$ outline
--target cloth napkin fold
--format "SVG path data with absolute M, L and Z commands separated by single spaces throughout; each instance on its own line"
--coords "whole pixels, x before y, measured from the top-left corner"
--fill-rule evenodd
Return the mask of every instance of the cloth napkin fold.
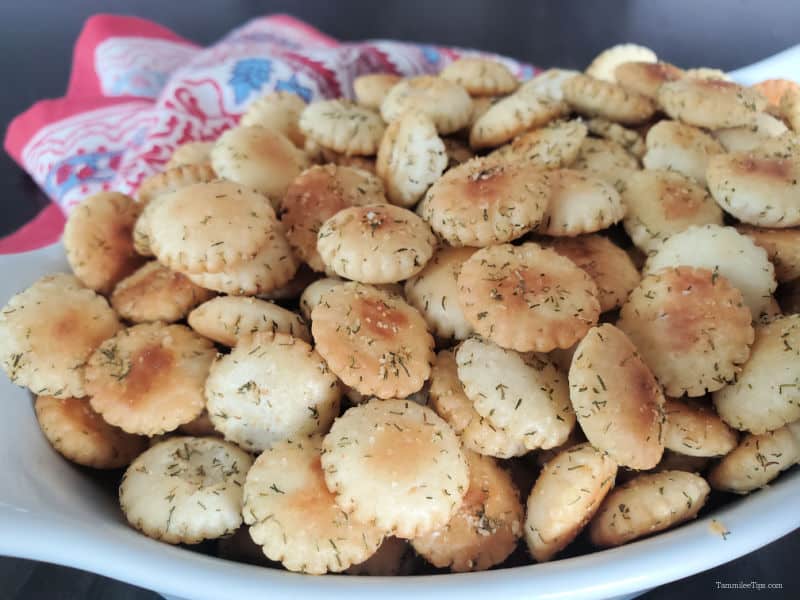
M 308 102 L 317 98 L 352 97 L 352 81 L 359 75 L 376 72 L 410 75 L 434 73 L 464 54 L 488 55 L 502 61 L 522 80 L 533 76 L 534 67 L 503 57 L 477 51 L 383 40 L 343 44 L 291 16 L 279 15 L 255 18 L 205 49 L 150 21 L 132 17 L 98 15 L 88 19 L 75 45 L 71 75 L 65 97 L 40 101 L 9 123 L 4 148 L 55 203 L 13 235 L 0 239 L 0 253 L 18 252 L 41 247 L 57 240 L 63 228 L 64 215 L 85 197 L 106 189 L 134 193 L 142 179 L 160 170 L 177 145 L 194 140 L 211 140 L 236 123 L 250 100 L 274 90 L 292 91 Z

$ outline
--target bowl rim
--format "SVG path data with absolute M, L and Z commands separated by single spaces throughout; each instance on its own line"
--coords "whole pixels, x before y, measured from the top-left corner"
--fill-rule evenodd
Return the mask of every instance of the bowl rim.
M 121 522 L 100 521 L 97 527 L 87 527 L 86 520 L 69 514 L 40 512 L 20 503 L 6 501 L 0 488 L 0 554 L 61 564 L 93 572 L 165 594 L 197 600 L 249 597 L 264 589 L 277 596 L 308 597 L 323 594 L 327 597 L 364 598 L 378 594 L 391 600 L 412 593 L 421 599 L 439 597 L 444 593 L 475 599 L 490 593 L 512 598 L 566 598 L 597 599 L 639 592 L 706 570 L 752 551 L 800 527 L 800 470 L 796 467 L 765 489 L 739 499 L 689 524 L 619 547 L 546 563 L 475 573 L 389 577 L 349 577 L 338 575 L 311 576 L 229 561 L 149 539 Z M 14 279 L 14 272 L 28 263 L 54 265 L 63 260 L 63 248 L 56 244 L 36 251 L 0 257 L 0 271 Z M 0 377 L 0 394 L 7 397 L 0 405 L 0 420 L 8 405 L 29 392 L 10 383 L 6 377 Z M 7 473 L 13 473 L 14 463 L 6 463 Z M 721 535 L 715 521 L 722 525 L 727 535 Z M 64 461 L 53 450 L 52 461 Z

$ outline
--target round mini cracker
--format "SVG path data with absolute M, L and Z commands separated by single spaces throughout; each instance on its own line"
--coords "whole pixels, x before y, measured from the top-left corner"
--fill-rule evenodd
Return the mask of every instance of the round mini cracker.
M 571 165 L 572 169 L 582 171 L 599 178 L 611 185 L 620 193 L 624 190 L 628 178 L 634 173 L 640 169 L 638 159 L 626 150 L 618 143 L 608 139 L 590 137 L 583 140 L 575 160 Z
M 325 265 L 339 276 L 364 283 L 381 284 L 402 281 L 419 273 L 432 256 L 437 243 L 436 238 L 426 222 L 409 210 L 386 204 L 349 207 L 341 210 L 322 224 L 317 237 L 317 250 Z
M 512 436 L 508 431 L 493 425 L 475 410 L 472 402 L 466 395 L 458 375 L 458 367 L 453 349 L 439 351 L 431 371 L 431 382 L 429 390 L 429 404 L 453 429 L 461 438 L 465 448 L 482 455 L 505 459 L 526 454 L 528 450 L 519 437 Z
M 617 83 L 626 88 L 655 100 L 658 96 L 658 91 L 664 83 L 681 79 L 684 75 L 683 70 L 669 63 L 664 62 L 632 61 L 619 64 L 614 70 L 614 79 Z
M 647 150 L 642 159 L 645 169 L 659 169 L 676 171 L 695 180 L 703 186 L 706 182 L 706 169 L 711 157 L 724 152 L 722 145 L 710 135 L 693 126 L 677 121 L 663 120 L 650 128 L 646 136 L 646 142 Z
M 668 238 L 645 263 L 643 274 L 649 274 L 666 267 L 687 266 L 706 268 L 724 277 L 735 287 L 741 291 L 745 304 L 750 308 L 753 318 L 757 318 L 771 303 L 773 293 L 777 285 L 774 275 L 774 268 L 768 259 L 766 251 L 759 247 L 751 240 L 730 227 L 722 227 L 713 225 L 693 226 Z
M 568 545 L 591 519 L 614 484 L 617 468 L 616 463 L 607 455 L 585 442 L 563 450 L 545 464 L 528 498 L 524 531 L 527 545 L 532 557 L 539 563 L 550 560 Z
M 135 323 L 159 321 L 174 322 L 184 318 L 195 307 L 213 297 L 214 293 L 195 284 L 184 275 L 169 269 L 156 261 L 151 261 L 142 266 L 135 272 L 117 284 L 110 298 L 111 306 L 125 319 Z
M 486 158 L 475 158 L 447 171 L 438 181 L 434 183 L 416 210 L 430 225 L 434 232 L 452 246 L 483 246 L 510 241 L 522 236 L 540 223 L 547 209 L 549 187 L 536 166 L 523 163 L 497 164 Z
M 56 451 L 69 460 L 81 465 L 98 469 L 115 469 L 127 466 L 132 460 L 147 448 L 147 438 L 129 434 L 105 422 L 100 415 L 92 410 L 86 398 L 55 398 L 51 396 L 38 396 L 34 405 L 36 416 L 43 434 Z
M 209 369 L 216 353 L 212 343 L 183 325 L 167 325 L 158 322 L 135 325 L 122 330 L 101 344 L 90 356 L 86 368 L 86 388 L 92 407 L 109 423 L 127 432 L 151 436 L 171 431 L 199 416 L 205 407 L 203 388 Z
M 788 229 L 775 229 L 756 227 L 744 224 L 737 224 L 735 229 L 753 240 L 757 245 L 765 249 L 775 270 L 775 276 L 779 283 L 788 282 L 800 278 L 800 228 Z
M 655 251 L 669 237 L 684 230 L 693 225 L 723 224 L 723 215 L 722 211 L 704 187 L 693 180 L 677 172 L 649 169 L 629 174 L 621 195 L 627 210 L 623 223 L 625 230 L 638 248 L 645 252 Z
M 163 194 L 173 192 L 183 187 L 197 183 L 208 183 L 218 178 L 209 162 L 201 164 L 191 164 L 175 166 L 143 179 L 136 192 L 136 200 L 142 207 L 146 206 L 155 198 Z
M 604 236 L 592 234 L 570 238 L 555 238 L 541 244 L 571 260 L 582 269 L 587 272 L 597 286 L 600 309 L 603 312 L 622 306 L 631 290 L 640 282 L 640 275 L 627 253 Z
M 474 336 L 464 341 L 458 348 L 456 355 L 459 379 L 463 385 L 466 396 L 472 400 L 475 411 L 485 418 L 494 426 L 505 430 L 512 439 L 520 441 L 527 449 L 549 449 L 560 445 L 566 440 L 575 423 L 575 415 L 570 406 L 569 391 L 566 377 L 549 360 L 531 353 L 522 354 L 503 348 Z
M 614 547 L 668 528 L 696 517 L 708 497 L 710 490 L 708 483 L 699 475 L 680 471 L 665 471 L 657 473 L 640 475 L 613 490 L 606 498 L 590 526 L 589 532 L 592 543 L 599 547 Z
M 572 236 L 599 231 L 608 227 L 621 220 L 625 214 L 625 207 L 615 187 L 595 174 L 571 169 L 557 169 L 544 172 L 542 176 L 548 189 L 548 207 L 545 217 L 535 230 L 539 233 L 551 236 Z
M 635 125 L 646 121 L 652 117 L 655 111 L 654 102 L 648 97 L 611 82 L 598 79 L 585 75 L 577 75 L 564 82 L 562 88 L 565 100 L 575 112 L 590 117 L 599 117 L 626 125 Z
M 518 135 L 527 130 L 543 126 L 554 120 L 567 115 L 569 111 L 567 106 L 564 102 L 552 100 L 533 91 L 518 90 L 517 92 L 505 97 L 494 103 L 479 117 L 475 120 L 470 129 L 469 145 L 474 149 L 496 147 L 511 140 Z
M 647 63 L 656 63 L 658 59 L 655 53 L 649 48 L 635 44 L 630 43 L 614 45 L 604 50 L 594 58 L 590 64 L 586 69 L 587 74 L 598 79 L 615 82 L 615 74 L 616 70 L 619 65 L 635 61 Z
M 12 297 L 0 312 L 0 365 L 14 384 L 27 387 L 36 394 L 64 398 L 85 396 L 85 365 L 95 348 L 118 331 L 121 326 L 116 315 L 103 297 L 86 288 L 72 275 L 60 273 L 42 277 L 24 291 Z
M 482 571 L 502 563 L 516 549 L 518 539 L 522 533 L 524 511 L 519 499 L 519 493 L 510 476 L 494 459 L 471 452 L 465 452 L 469 471 L 469 487 L 461 505 L 458 510 L 445 526 L 410 540 L 414 550 L 437 568 L 448 568 L 453 572 Z
M 379 178 L 362 170 L 350 167 L 328 164 L 323 166 L 314 166 L 304 171 L 290 184 L 282 201 L 280 212 L 287 239 L 298 257 L 316 271 L 325 271 L 325 266 L 317 250 L 317 235 L 323 223 L 342 209 L 352 206 L 385 203 L 384 186 Z
M 271 128 L 278 131 L 284 135 L 298 147 L 302 148 L 305 141 L 305 137 L 299 126 L 300 115 L 307 105 L 304 99 L 296 93 L 287 91 L 276 91 L 255 99 L 247 107 L 239 122 L 240 126 L 259 126 Z
M 422 112 L 431 118 L 440 134 L 445 135 L 459 130 L 468 124 L 471 115 L 472 101 L 464 88 L 457 84 L 442 78 L 428 75 L 422 75 L 401 80 L 388 91 L 380 107 L 381 116 L 388 124 L 397 119 L 408 110 Z
M 448 166 L 449 160 L 445 144 L 438 135 L 433 121 L 423 112 L 408 111 L 389 125 L 381 141 L 376 163 L 376 171 L 386 184 L 387 194 L 393 204 L 409 207 L 417 203 L 427 190 L 442 174 Z
M 502 346 L 523 352 L 530 351 L 547 352 L 556 348 L 567 348 L 583 337 L 596 322 L 600 312 L 596 286 L 588 274 L 568 259 L 549 249 L 542 248 L 533 242 L 518 246 L 507 244 L 481 249 L 463 264 L 458 280 L 460 301 L 466 317 L 477 333 Z
M 300 116 L 299 127 L 306 136 L 322 146 L 346 155 L 376 155 L 385 127 L 384 123 L 377 111 L 361 106 L 345 99 L 315 101 L 306 106 Z
M 301 437 L 279 442 L 261 454 L 248 472 L 244 487 L 243 515 L 253 541 L 262 547 L 264 554 L 271 560 L 279 561 L 290 571 L 318 574 L 342 571 L 367 559 L 377 551 L 384 537 L 384 532 L 374 525 L 359 521 L 347 514 L 336 504 L 335 497 L 326 486 L 321 463 L 322 437 L 316 435 L 307 438 Z
M 800 462 L 800 421 L 759 435 L 750 434 L 743 437 L 739 445 L 710 470 L 708 480 L 713 489 L 740 494 L 746 494 L 765 486 L 773 480 L 783 471 Z
M 757 113 L 763 111 L 767 105 L 766 99 L 757 91 L 734 83 L 717 79 L 699 79 L 691 77 L 686 77 L 679 80 L 665 83 L 658 89 L 658 104 L 672 118 L 697 127 L 716 129 L 752 124 Z
M 254 257 L 267 242 L 272 228 L 276 222 L 274 211 L 262 195 L 229 181 L 216 181 L 190 185 L 168 194 L 163 195 L 148 213 L 147 224 L 151 249 L 160 261 L 171 269 L 186 273 L 217 273 Z
M 254 190 L 267 197 L 276 209 L 292 180 L 304 169 L 310 165 L 304 152 L 296 147 L 284 134 L 274 129 L 260 126 L 240 126 L 228 130 L 218 138 L 211 153 L 211 159 L 214 170 L 219 176 L 237 183 L 246 188 Z
M 169 160 L 164 166 L 164 170 L 185 165 L 202 165 L 210 162 L 210 154 L 215 142 L 207 141 L 195 141 L 183 143 L 177 146 L 174 150 Z
M 730 153 L 711 157 L 706 170 L 706 177 L 710 192 L 720 206 L 739 220 L 752 225 L 783 228 L 800 225 L 800 156 L 787 159 L 756 157 L 749 153 Z
M 266 226 L 266 240 L 264 244 L 252 258 L 224 268 L 218 272 L 199 272 L 186 274 L 192 281 L 201 287 L 232 295 L 275 295 L 285 287 L 291 287 L 291 283 L 303 273 L 300 269 L 300 263 L 294 255 L 284 234 L 282 224 L 275 220 L 273 223 Z M 292 297 L 296 297 L 300 292 L 294 293 L 290 290 L 283 290 Z
M 506 162 L 526 161 L 542 168 L 561 168 L 570 166 L 576 159 L 587 133 L 587 126 L 581 121 L 576 119 L 567 121 L 561 120 L 549 123 L 543 127 L 523 133 L 508 144 L 499 148 L 490 154 L 490 158 Z
M 462 57 L 449 64 L 439 72 L 439 77 L 452 81 L 460 85 L 472 96 L 494 96 L 510 94 L 516 90 L 519 85 L 518 81 L 511 72 L 503 63 L 484 57 Z
M 312 332 L 318 351 L 325 359 L 334 373 L 347 385 L 366 395 L 374 395 L 381 398 L 405 397 L 419 390 L 428 378 L 433 357 L 434 342 L 421 315 L 401 298 L 371 286 L 354 283 L 348 283 L 332 290 L 323 296 L 322 301 L 312 310 Z
M 360 75 L 353 80 L 353 90 L 356 102 L 362 106 L 373 109 L 379 110 L 384 98 L 391 88 L 401 81 L 402 76 L 386 73 L 370 73 L 372 74 Z
M 698 402 L 688 402 L 667 398 L 665 404 L 664 440 L 665 448 L 685 455 L 703 457 L 725 456 L 737 446 L 738 438 L 736 432 L 726 425 L 713 409 Z
M 652 372 L 623 331 L 610 324 L 604 324 L 591 330 L 578 345 L 569 370 L 569 396 L 582 429 L 593 446 L 607 453 L 619 465 L 641 470 L 653 468 L 661 459 L 664 448 L 662 433 L 664 398 L 661 388 Z
M 457 436 L 449 426 L 432 410 L 410 401 L 393 399 L 389 400 L 373 400 L 350 409 L 335 421 L 330 431 L 323 441 L 322 466 L 328 488 L 336 494 L 336 502 L 345 511 L 361 522 L 373 522 L 384 531 L 401 538 L 411 539 L 445 526 L 459 508 L 469 486 L 469 469 Z
M 122 510 L 131 525 L 149 537 L 172 544 L 195 544 L 205 540 L 232 535 L 242 524 L 242 486 L 253 459 L 234 445 L 215 438 L 200 438 L 176 436 L 157 443 L 140 455 L 126 470 L 119 487 L 119 499 Z
M 228 355 L 220 355 L 211 367 L 205 386 L 207 409 L 214 427 L 229 440 L 252 452 L 260 452 L 279 442 L 326 431 L 338 413 L 341 393 L 337 380 L 322 358 L 307 342 L 283 333 L 259 332 L 240 340 Z
M 435 254 L 422 271 L 405 282 L 404 289 L 406 300 L 423 315 L 431 331 L 440 338 L 462 340 L 471 334 L 472 327 L 465 317 L 458 300 L 458 288 L 457 279 L 463 263 L 476 251 L 472 248 L 443 247 Z
M 737 429 L 759 434 L 779 428 L 786 424 L 800 419 L 800 313 L 778 318 L 755 329 L 755 337 L 749 359 L 733 383 L 715 392 L 713 398 L 715 408 L 724 421 Z
M 685 394 L 695 397 L 721 388 L 734 380 L 741 367 L 748 359 L 753 338 L 752 317 L 739 290 L 717 272 L 704 268 L 680 266 L 665 268 L 646 276 L 630 295 L 627 302 L 622 308 L 617 326 L 629 336 L 669 396 L 679 397 Z
M 134 249 L 132 233 L 141 208 L 131 197 L 116 192 L 101 192 L 85 199 L 69 213 L 62 238 L 67 259 L 76 277 L 87 287 L 104 294 L 110 293 L 116 283 L 136 270 L 145 261 Z
M 312 342 L 309 329 L 301 317 L 295 313 L 268 301 L 248 297 L 222 296 L 205 302 L 193 310 L 188 316 L 187 322 L 196 332 L 218 343 L 231 347 L 235 346 L 240 339 L 259 332 L 284 333 L 307 342 Z

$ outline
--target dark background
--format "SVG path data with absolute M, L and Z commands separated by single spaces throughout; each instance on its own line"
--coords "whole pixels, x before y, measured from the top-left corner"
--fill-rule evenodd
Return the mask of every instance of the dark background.
M 800 42 L 800 0 L 579 0 L 560 1 L 466 0 L 302 1 L 189 0 L 184 1 L 100 0 L 0 0 L 0 119 L 3 125 L 38 99 L 59 96 L 67 89 L 72 46 L 86 17 L 98 12 L 129 14 L 152 19 L 199 43 L 208 44 L 252 16 L 278 12 L 289 12 L 339 39 L 391 38 L 478 48 L 512 56 L 539 65 L 582 69 L 600 50 L 620 42 L 637 42 L 654 49 L 660 58 L 684 67 L 707 66 L 729 70 L 754 62 Z M 800 598 L 800 577 L 795 560 L 800 550 L 800 535 L 797 531 L 762 549 L 728 564 L 655 590 L 643 597 L 650 600 L 676 597 L 731 598 L 755 593 L 716 590 L 716 582 L 758 581 L 762 583 L 783 583 L 783 591 L 763 591 L 759 595 L 774 598 Z M 11 558 L 0 558 L 0 599 L 78 599 L 151 600 L 157 595 L 81 571 Z M 0 235 L 6 235 L 33 217 L 48 201 L 4 153 L 0 158 Z

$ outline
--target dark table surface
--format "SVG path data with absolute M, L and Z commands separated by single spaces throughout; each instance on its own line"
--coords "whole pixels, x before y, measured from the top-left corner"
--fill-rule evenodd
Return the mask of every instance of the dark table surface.
M 661 2 L 640 0 L 582 1 L 425 0 L 343 1 L 303 0 L 239 1 L 200 0 L 164 2 L 135 0 L 0 1 L 0 80 L 6 88 L 0 95 L 0 122 L 5 123 L 38 99 L 60 96 L 66 88 L 73 43 L 86 17 L 98 12 L 129 14 L 152 19 L 199 43 L 208 43 L 253 16 L 277 12 L 294 14 L 339 39 L 392 38 L 479 48 L 513 56 L 541 66 L 584 67 L 598 51 L 616 43 L 630 41 L 650 46 L 663 59 L 682 66 L 712 66 L 730 70 L 756 61 L 800 42 L 800 4 L 795 0 L 672 0 Z M 800 547 L 800 532 L 795 532 L 738 560 L 649 592 L 644 598 L 653 599 L 680 597 L 729 598 L 754 592 L 717 590 L 717 582 L 752 581 L 783 584 L 783 590 L 766 590 L 760 593 L 772 598 L 800 598 L 800 575 L 796 565 Z M 123 583 L 68 568 L 0 556 L 0 598 L 9 600 L 40 598 L 67 600 L 79 599 L 148 600 L 159 596 Z M 0 158 L 0 236 L 9 233 L 32 218 L 48 202 L 29 179 L 4 153 Z

